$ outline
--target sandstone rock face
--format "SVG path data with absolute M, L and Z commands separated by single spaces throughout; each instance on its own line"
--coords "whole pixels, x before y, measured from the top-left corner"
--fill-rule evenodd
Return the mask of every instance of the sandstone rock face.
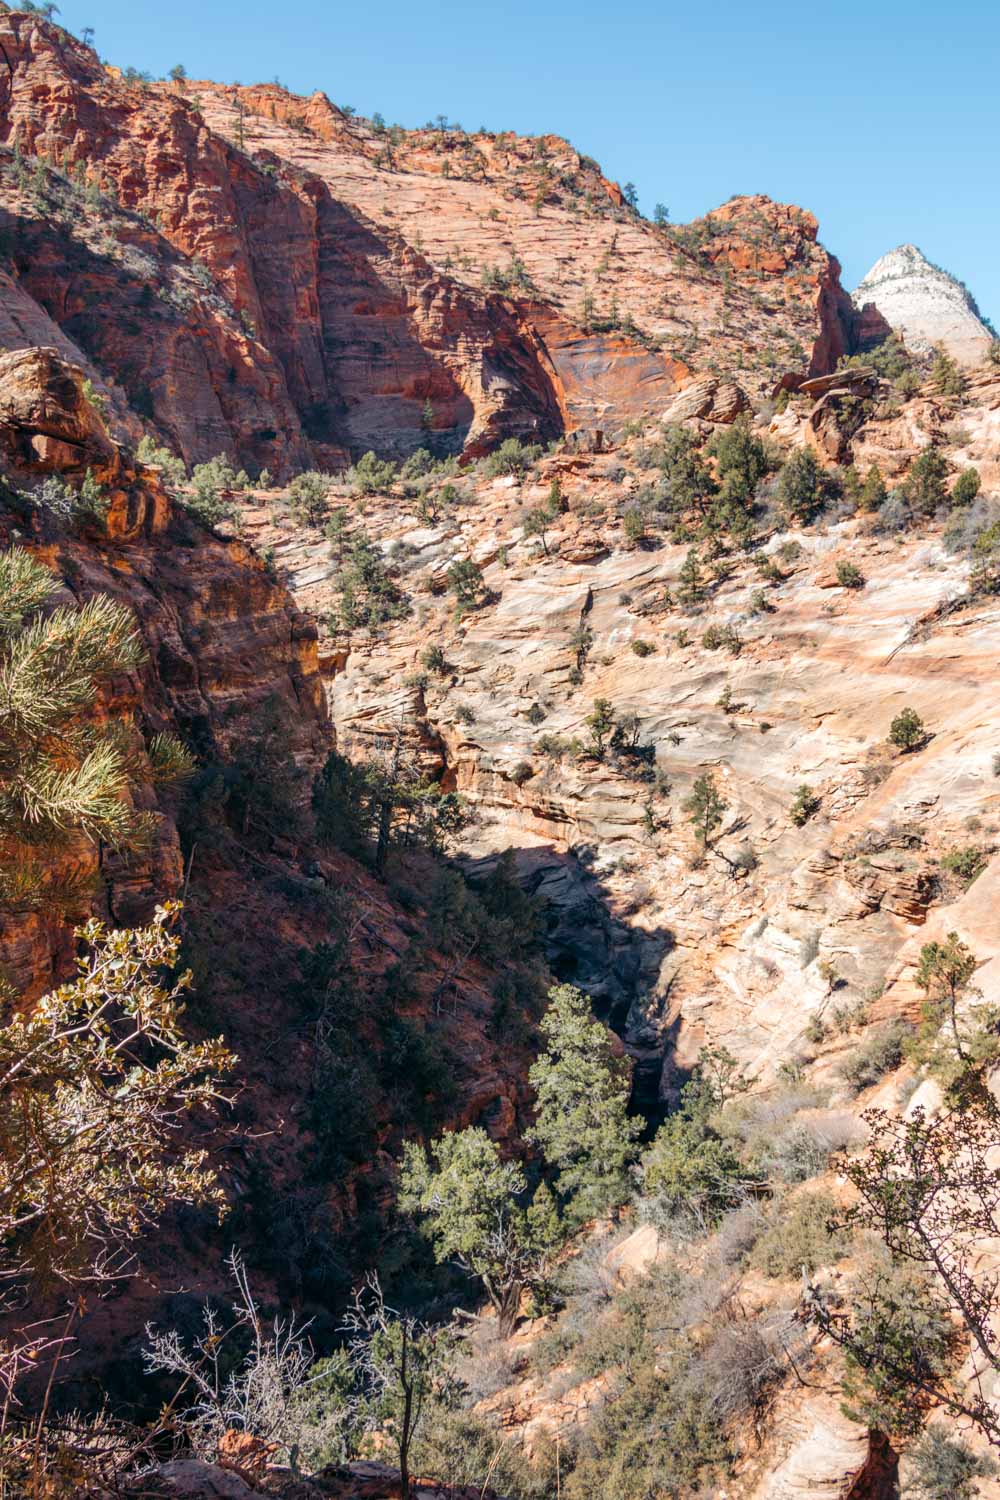
M 734 382 L 722 382 L 710 376 L 692 381 L 663 410 L 662 421 L 669 423 L 680 422 L 691 419 L 700 419 L 715 423 L 732 423 L 740 413 L 750 410 L 750 402 L 741 387 Z
M 981 318 L 973 298 L 963 285 L 945 271 L 929 262 L 916 245 L 904 244 L 879 259 L 852 294 L 855 306 L 861 313 L 870 304 L 915 351 L 926 353 L 940 345 L 961 364 L 974 365 L 981 361 L 993 340 L 993 335 Z

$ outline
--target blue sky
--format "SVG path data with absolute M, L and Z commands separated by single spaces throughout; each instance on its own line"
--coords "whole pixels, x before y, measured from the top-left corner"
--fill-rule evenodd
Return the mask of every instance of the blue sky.
M 907 240 L 967 283 L 985 313 L 1000 324 L 1000 212 L 995 85 L 1000 39 L 1000 9 L 993 0 L 953 0 L 947 5 L 851 0 L 836 6 L 749 4 L 744 0 L 644 0 L 625 6 L 586 0 L 533 4 L 528 0 L 476 5 L 448 0 L 379 0 L 378 5 L 316 0 L 171 0 L 169 7 L 127 0 L 63 0 L 61 20 L 77 33 L 90 24 L 102 58 L 161 74 L 180 61 L 192 76 L 247 83 L 274 78 L 300 93 L 323 88 L 335 102 L 411 126 L 443 113 L 467 127 L 560 133 L 601 162 L 608 175 L 637 184 L 643 212 L 663 201 L 676 221 L 688 220 L 739 192 L 761 192 L 808 207 L 819 217 L 821 240 L 842 260 L 845 284 L 852 288 L 879 255 Z

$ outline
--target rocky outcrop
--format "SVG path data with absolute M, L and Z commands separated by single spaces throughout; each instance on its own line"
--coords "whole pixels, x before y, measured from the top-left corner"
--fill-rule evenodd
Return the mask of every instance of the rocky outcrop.
M 698 419 L 713 423 L 727 424 L 736 420 L 737 416 L 750 409 L 750 402 L 741 387 L 734 382 L 720 381 L 712 377 L 704 377 L 691 381 L 665 408 L 661 418 L 666 424 Z
M 961 364 L 970 366 L 981 362 L 995 337 L 983 321 L 973 298 L 966 287 L 943 269 L 931 263 L 915 245 L 905 243 L 880 258 L 852 293 L 855 306 L 865 316 L 870 317 L 867 309 L 872 306 L 912 349 L 920 353 L 928 353 L 940 346 Z

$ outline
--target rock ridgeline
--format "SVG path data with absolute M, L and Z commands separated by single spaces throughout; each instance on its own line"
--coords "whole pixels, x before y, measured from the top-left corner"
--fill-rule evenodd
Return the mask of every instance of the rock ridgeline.
M 870 303 L 915 352 L 928 353 L 940 345 L 961 364 L 974 365 L 981 360 L 995 336 L 983 320 L 972 296 L 961 282 L 931 262 L 912 244 L 903 244 L 880 258 L 872 267 L 853 293 L 853 300 L 859 312 Z

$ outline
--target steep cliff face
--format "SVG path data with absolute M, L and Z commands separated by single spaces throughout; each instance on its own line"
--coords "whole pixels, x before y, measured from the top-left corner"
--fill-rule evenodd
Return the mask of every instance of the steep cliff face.
M 929 262 L 916 245 L 904 244 L 891 251 L 876 262 L 852 294 L 855 307 L 861 312 L 869 305 L 874 306 L 890 326 L 916 351 L 927 354 L 940 345 L 961 364 L 973 366 L 982 360 L 995 337 L 982 320 L 973 298 L 964 286 L 945 271 Z
M 498 972 L 470 958 L 441 955 L 426 943 L 426 911 L 415 890 L 396 895 L 353 860 L 312 840 L 309 823 L 289 812 L 269 838 L 241 810 L 275 773 L 290 783 L 297 806 L 308 805 L 312 781 L 334 742 L 318 665 L 316 628 L 244 541 L 211 533 L 166 495 L 157 475 L 111 437 L 99 410 L 83 389 L 83 373 L 54 349 L 35 347 L 0 355 L 0 547 L 26 546 L 62 579 L 64 603 L 106 593 L 132 609 L 148 653 L 141 668 L 106 685 L 97 712 L 133 722 L 146 739 L 160 731 L 176 732 L 195 753 L 199 770 L 185 790 L 162 792 L 137 769 L 130 794 L 137 805 L 160 815 L 151 849 L 125 857 L 80 838 L 65 851 L 66 867 L 93 879 L 89 911 L 117 926 L 143 924 L 166 898 L 183 897 L 184 959 L 195 975 L 185 1025 L 197 1035 L 223 1034 L 238 1057 L 235 1096 L 209 1142 L 231 1213 L 223 1230 L 209 1214 L 170 1217 L 137 1248 L 142 1275 L 112 1299 L 89 1302 L 79 1330 L 80 1350 L 56 1399 L 69 1405 L 135 1401 L 140 1329 L 186 1281 L 203 1293 L 224 1287 L 223 1257 L 235 1234 L 261 1278 L 286 1302 L 300 1298 L 325 1315 L 344 1292 L 349 1268 L 366 1259 L 392 1196 L 392 1169 L 403 1136 L 439 1124 L 484 1124 L 500 1142 L 516 1141 L 527 1117 L 526 1045 L 496 1024 Z M 0 913 L 0 972 L 30 999 L 69 976 L 75 952 L 71 922 L 47 910 L 14 909 Z M 30 495 L 42 481 L 78 481 L 88 469 L 108 500 L 107 520 L 68 523 Z M 351 1006 L 352 1056 L 326 1043 L 326 1028 L 341 1026 Z M 356 1097 L 352 1128 L 345 1121 L 346 1075 Z
M 101 67 L 92 52 L 40 17 L 10 13 L 0 20 L 0 36 L 13 64 L 1 135 L 9 148 L 0 188 L 10 278 L 0 304 L 8 323 L 25 322 L 24 296 L 114 391 L 122 419 L 129 404 L 191 462 L 226 450 L 251 468 L 283 473 L 312 464 L 337 467 L 368 448 L 399 457 L 421 446 L 475 455 L 507 435 L 546 440 L 562 432 L 612 431 L 663 406 L 696 370 L 734 372 L 762 391 L 780 368 L 826 369 L 853 342 L 853 313 L 840 288 L 837 263 L 818 246 L 813 216 L 760 197 L 737 199 L 690 227 L 658 228 L 639 219 L 595 165 L 558 138 L 470 137 L 455 131 L 394 132 L 392 145 L 368 124 L 346 119 L 322 94 L 303 101 L 274 86 L 245 89 L 132 83 Z

